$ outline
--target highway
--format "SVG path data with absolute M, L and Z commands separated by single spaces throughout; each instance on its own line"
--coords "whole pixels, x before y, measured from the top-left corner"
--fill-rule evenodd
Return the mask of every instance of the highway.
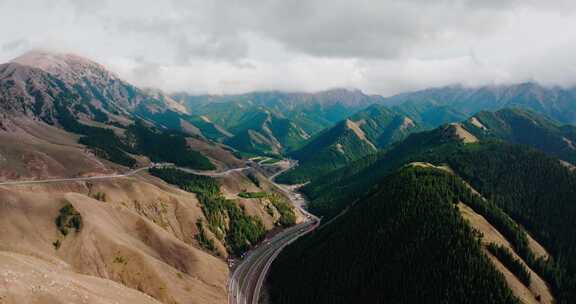
M 67 182 L 88 181 L 101 180 L 132 176 L 142 171 L 157 167 L 159 168 L 166 167 L 170 167 L 194 174 L 215 177 L 224 176 L 234 172 L 238 172 L 252 168 L 246 165 L 246 167 L 230 169 L 225 171 L 218 172 L 214 171 L 202 171 L 179 167 L 169 164 L 164 164 L 153 164 L 152 165 L 136 169 L 121 174 L 105 175 L 87 177 L 67 178 L 48 179 L 40 180 L 20 180 L 0 182 L 0 186 L 6 186 L 29 185 L 34 184 L 57 183 Z
M 293 205 L 301 211 L 306 217 L 306 221 L 284 230 L 270 239 L 263 242 L 257 247 L 249 252 L 245 256 L 234 269 L 229 279 L 228 285 L 229 299 L 229 304 L 258 304 L 261 289 L 272 262 L 285 247 L 300 237 L 316 229 L 320 223 L 320 219 L 303 209 L 304 199 L 289 188 L 275 183 L 274 178 L 283 172 L 292 168 L 297 165 L 297 161 L 290 161 L 290 166 L 269 177 L 271 183 L 288 196 Z M 249 166 L 219 172 L 211 171 L 201 171 L 174 166 L 173 164 L 152 164 L 152 165 L 136 169 L 120 174 L 94 176 L 88 177 L 64 178 L 37 180 L 21 180 L 0 182 L 0 186 L 11 186 L 69 182 L 102 180 L 132 176 L 146 170 L 153 168 L 171 167 L 193 174 L 216 177 L 223 176 L 253 168 Z
M 302 213 L 306 215 L 307 220 L 304 222 L 289 228 L 281 232 L 246 254 L 245 256 L 233 270 L 228 283 L 229 300 L 229 304 L 258 304 L 261 291 L 264 281 L 271 265 L 275 259 L 285 247 L 296 240 L 300 237 L 316 229 L 320 223 L 320 219 L 303 209 L 302 198 L 286 187 L 275 183 L 274 178 L 283 172 L 297 165 L 297 162 L 292 162 L 289 167 L 273 175 L 269 179 L 277 188 L 288 196 L 295 207 L 299 208 Z
M 252 168 L 248 166 L 244 166 L 246 167 L 230 169 L 225 171 L 218 172 L 214 171 L 202 171 L 196 170 L 180 167 L 174 167 L 182 171 L 198 175 L 201 175 L 215 177 L 219 177 L 223 176 L 228 175 L 234 172 L 239 172 L 250 169 Z
M 282 250 L 288 245 L 300 237 L 314 230 L 319 224 L 320 220 L 310 220 L 287 229 L 273 237 L 272 239 L 264 241 L 260 246 L 248 253 L 238 266 L 234 270 L 229 280 L 229 304 L 255 304 L 259 303 L 260 292 L 267 274 L 272 263 Z
M 269 179 L 273 184 L 275 178 L 286 171 L 291 169 L 298 165 L 298 161 L 296 160 L 289 160 L 290 164 L 287 168 L 281 170 L 275 173 L 271 176 L 270 175 Z M 279 188 L 281 188 L 281 186 L 277 184 L 274 184 Z
M 104 175 L 87 177 L 69 178 L 52 179 L 36 180 L 21 180 L 0 182 L 0 186 L 4 186 L 27 185 L 33 184 L 56 183 L 68 182 L 83 181 L 87 181 L 108 179 L 131 176 L 155 166 L 148 166 L 132 170 L 126 173 L 120 174 L 108 175 Z

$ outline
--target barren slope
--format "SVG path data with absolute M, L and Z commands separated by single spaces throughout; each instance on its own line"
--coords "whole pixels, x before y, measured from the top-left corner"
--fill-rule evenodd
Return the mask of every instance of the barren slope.
M 82 183 L 0 189 L 1 212 L 7 219 L 0 224 L 2 234 L 1 251 L 31 256 L 65 270 L 109 279 L 145 293 L 165 303 L 181 302 L 214 303 L 224 303 L 226 298 L 226 283 L 228 272 L 226 265 L 222 260 L 197 248 L 195 221 L 203 216 L 194 195 L 165 186 L 158 182 L 147 182 L 137 179 L 124 178 L 115 180 L 90 184 Z M 82 230 L 63 236 L 57 229 L 55 222 L 59 210 L 68 201 L 82 216 Z M 101 192 L 106 194 L 106 203 L 90 197 Z M 54 244 L 58 239 L 61 244 L 57 250 Z
M 0 130 L 0 153 L 0 180 L 27 179 L 41 179 L 53 177 L 73 177 L 82 175 L 101 174 L 108 174 L 120 170 L 120 167 L 98 158 L 83 146 L 77 143 L 77 136 L 40 122 L 25 118 L 14 120 L 6 120 L 7 130 Z
M 492 243 L 505 247 L 512 253 L 514 257 L 522 263 L 530 273 L 531 280 L 529 286 L 526 286 L 492 254 L 488 250 L 484 249 L 484 253 L 488 256 L 494 265 L 504 276 L 509 287 L 520 300 L 524 303 L 553 303 L 554 299 L 549 288 L 544 280 L 527 265 L 520 256 L 516 253 L 508 240 L 487 220 L 463 202 L 459 202 L 457 206 L 462 217 L 467 220 L 471 227 L 478 231 L 482 234 L 482 243 L 485 245 Z M 529 236 L 529 245 L 536 257 L 544 256 L 548 257 L 547 251 L 535 240 Z M 412 162 L 409 166 L 436 168 L 454 174 L 453 170 L 445 166 L 436 166 L 430 163 L 418 162 Z M 473 193 L 481 197 L 479 192 L 465 182 L 465 183 Z M 540 296 L 540 301 L 536 300 L 537 296 Z
M 494 243 L 506 247 L 529 271 L 531 279 L 530 286 L 524 286 L 518 278 L 517 278 L 495 257 L 486 250 L 485 251 L 498 270 L 503 273 L 509 286 L 517 297 L 521 299 L 524 303 L 554 303 L 552 295 L 545 281 L 532 270 L 528 266 L 514 251 L 511 245 L 505 237 L 482 216 L 463 203 L 459 203 L 458 207 L 462 216 L 469 221 L 471 226 L 483 234 L 482 240 L 483 244 Z M 540 294 L 541 300 L 537 302 L 536 297 Z M 538 244 L 539 248 L 544 248 Z M 532 238 L 534 244 L 535 242 Z
M 9 252 L 0 252 L 0 302 L 5 303 L 87 303 L 107 304 L 120 303 L 131 303 L 154 304 L 160 303 L 147 295 L 114 282 L 61 269 L 53 264 L 33 257 Z

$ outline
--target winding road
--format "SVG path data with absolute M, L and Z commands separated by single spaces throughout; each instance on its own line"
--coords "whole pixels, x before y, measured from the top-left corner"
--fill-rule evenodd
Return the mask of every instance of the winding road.
M 295 206 L 306 216 L 307 220 L 304 222 L 289 228 L 281 232 L 246 254 L 246 255 L 234 269 L 229 280 L 228 293 L 229 291 L 229 304 L 258 304 L 262 287 L 267 274 L 272 263 L 275 259 L 285 247 L 296 240 L 300 237 L 316 229 L 320 223 L 320 219 L 304 210 L 301 202 L 302 198 L 286 187 L 275 183 L 274 178 L 283 172 L 297 165 L 297 162 L 291 160 L 291 165 L 287 168 L 273 175 L 269 178 L 270 182 L 287 195 Z
M 66 182 L 87 181 L 110 179 L 133 176 L 134 175 L 151 168 L 172 167 L 180 170 L 186 172 L 198 175 L 210 176 L 215 177 L 224 176 L 235 172 L 239 172 L 252 168 L 248 166 L 240 168 L 236 168 L 218 172 L 216 171 L 202 171 L 180 167 L 175 166 L 171 164 L 163 164 L 161 163 L 135 169 L 125 173 L 118 174 L 94 176 L 88 177 L 66 178 L 35 180 L 21 180 L 0 182 L 0 186 L 30 185 L 31 184 L 58 183 Z
M 259 303 L 259 298 L 262 287 L 267 274 L 272 263 L 282 250 L 288 245 L 300 237 L 314 230 L 319 224 L 320 220 L 310 220 L 287 229 L 275 236 L 247 254 L 240 264 L 234 270 L 230 278 L 228 287 L 229 293 L 229 304 L 255 304 Z
M 244 166 L 246 167 L 230 169 L 225 171 L 215 172 L 217 171 L 201 171 L 180 167 L 174 167 L 182 171 L 198 175 L 202 175 L 206 176 L 217 177 L 225 176 L 235 172 L 239 172 L 250 169 L 252 168 L 248 166 Z
M 274 174 L 268 178 L 271 183 L 288 196 L 293 205 L 301 211 L 306 217 L 306 221 L 282 231 L 249 252 L 245 256 L 234 269 L 229 279 L 228 286 L 229 304 L 258 304 L 262 287 L 267 274 L 272 263 L 285 247 L 300 237 L 316 229 L 320 223 L 320 219 L 303 209 L 303 198 L 288 187 L 274 183 L 274 178 L 297 165 L 297 161 L 290 161 L 290 166 Z M 120 174 L 94 176 L 88 177 L 64 178 L 37 180 L 21 180 L 0 182 L 0 186 L 12 186 L 38 184 L 72 182 L 101 180 L 133 176 L 143 171 L 153 168 L 171 167 L 194 174 L 215 177 L 224 176 L 236 172 L 240 172 L 254 167 L 248 166 L 221 171 L 201 171 L 174 166 L 173 164 L 152 164 L 152 165 L 136 169 Z
M 78 181 L 87 181 L 108 179 L 131 176 L 143 171 L 144 171 L 156 166 L 148 166 L 146 167 L 138 168 L 122 174 L 106 175 L 86 177 L 70 178 L 51 179 L 37 180 L 24 180 L 10 181 L 0 182 L 0 186 L 23 185 L 51 183 L 71 182 Z

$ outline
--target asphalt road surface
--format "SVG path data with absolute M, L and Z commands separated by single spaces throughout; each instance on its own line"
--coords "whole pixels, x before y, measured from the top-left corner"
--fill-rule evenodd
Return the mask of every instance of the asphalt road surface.
M 68 178 L 52 179 L 38 180 L 10 181 L 0 182 L 0 186 L 23 185 L 35 184 L 52 183 L 72 182 L 79 181 L 84 181 L 99 180 L 108 179 L 131 176 L 143 171 L 147 170 L 153 166 L 148 166 L 150 167 L 145 167 L 136 169 L 123 174 L 107 175 L 96 176 L 88 177 Z
M 273 175 L 269 179 L 275 186 L 289 197 L 294 206 L 300 209 L 307 219 L 306 221 L 283 231 L 269 240 L 265 240 L 262 244 L 246 254 L 245 256 L 233 270 L 232 274 L 229 280 L 228 290 L 229 294 L 229 304 L 258 304 L 262 286 L 271 265 L 275 259 L 285 247 L 296 240 L 300 237 L 316 229 L 320 223 L 320 219 L 303 209 L 301 202 L 295 200 L 300 199 L 300 197 L 285 186 L 274 183 L 274 178 L 283 172 L 297 165 L 297 162 L 293 161 L 289 167 Z
M 228 288 L 230 304 L 258 304 L 261 289 L 271 264 L 281 251 L 285 247 L 300 237 L 314 230 L 320 223 L 320 219 L 309 213 L 300 206 L 296 201 L 301 199 L 298 195 L 286 187 L 273 182 L 274 178 L 283 172 L 297 165 L 297 162 L 293 161 L 289 167 L 273 175 L 269 179 L 277 188 L 287 194 L 293 204 L 306 216 L 307 220 L 304 222 L 289 228 L 279 233 L 269 240 L 265 240 L 262 244 L 246 254 L 246 255 L 235 268 L 229 280 Z M 132 170 L 126 173 L 121 174 L 86 177 L 33 180 L 8 181 L 0 182 L 0 186 L 12 186 L 38 184 L 101 180 L 131 176 L 154 167 L 163 167 L 167 164 L 156 164 Z M 232 173 L 249 169 L 252 167 L 246 166 L 247 167 L 237 168 L 219 172 L 209 171 L 201 171 L 178 167 L 174 167 L 180 170 L 195 174 L 215 177 L 228 175 Z
M 35 184 L 54 183 L 85 181 L 101 180 L 132 176 L 140 172 L 156 167 L 160 167 L 167 166 L 164 164 L 157 164 L 132 170 L 126 173 L 120 174 L 108 175 L 104 175 L 88 177 L 66 178 L 53 179 L 35 180 L 24 180 L 8 181 L 0 182 L 0 186 L 25 185 Z M 250 167 L 237 168 L 231 169 L 224 171 L 219 172 L 211 171 L 202 171 L 179 167 L 171 166 L 180 170 L 198 175 L 211 176 L 213 177 L 224 176 L 234 172 L 238 172 L 249 169 Z
M 240 264 L 235 268 L 230 278 L 228 287 L 229 293 L 229 304 L 257 304 L 259 301 L 260 292 L 267 273 L 273 261 L 285 247 L 300 237 L 314 230 L 319 225 L 319 220 L 310 220 L 287 229 L 273 237 L 272 239 L 265 241 L 258 247 L 247 254 Z

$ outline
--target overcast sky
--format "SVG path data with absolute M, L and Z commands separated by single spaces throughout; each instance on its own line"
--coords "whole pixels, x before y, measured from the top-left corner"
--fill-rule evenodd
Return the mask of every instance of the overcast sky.
M 237 93 L 255 90 L 274 89 L 297 91 L 314 91 L 337 87 L 359 88 L 367 92 L 388 95 L 408 90 L 459 83 L 470 85 L 532 81 L 565 86 L 576 84 L 576 1 L 566 0 L 199 0 L 0 0 L 0 61 L 5 62 L 31 49 L 38 48 L 76 53 L 100 62 L 124 78 L 137 85 L 159 88 L 168 91 L 187 91 L 193 93 Z

